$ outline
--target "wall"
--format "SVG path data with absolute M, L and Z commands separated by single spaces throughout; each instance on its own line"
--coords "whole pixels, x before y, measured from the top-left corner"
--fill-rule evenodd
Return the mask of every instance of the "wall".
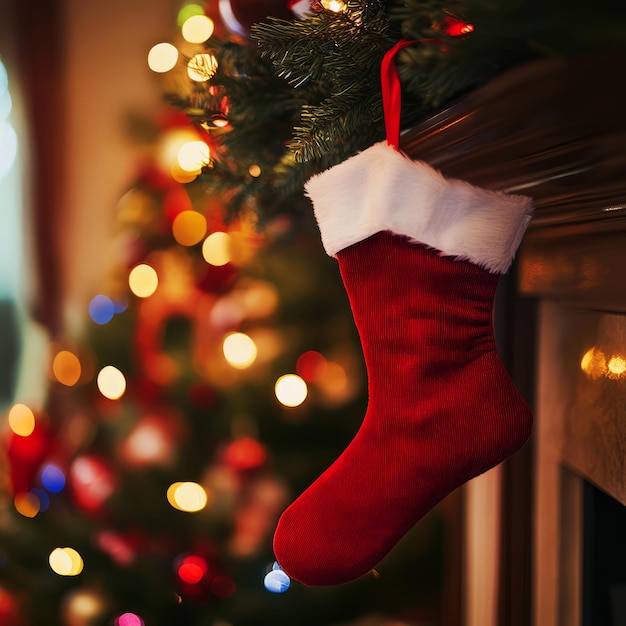
M 125 115 L 132 112 L 153 116 L 164 104 L 157 76 L 151 73 L 147 65 L 147 52 L 157 42 L 173 38 L 176 26 L 176 13 L 179 3 L 174 0 L 89 0 L 65 0 L 65 13 L 67 136 L 66 201 L 62 238 L 63 269 L 65 290 L 65 321 L 72 327 L 78 326 L 85 317 L 87 304 L 106 276 L 117 202 L 135 175 L 140 149 L 129 137 L 125 128 Z

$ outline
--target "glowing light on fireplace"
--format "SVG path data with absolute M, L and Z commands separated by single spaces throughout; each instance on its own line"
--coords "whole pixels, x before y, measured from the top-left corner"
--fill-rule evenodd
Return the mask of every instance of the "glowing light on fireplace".
M 626 360 L 623 356 L 619 355 L 613 355 L 609 360 L 607 366 L 607 377 L 614 379 L 620 378 L 626 375 Z
M 607 362 L 605 354 L 596 347 L 591 347 L 583 356 L 580 363 L 581 370 L 590 378 L 595 379 L 604 375 L 607 370 Z

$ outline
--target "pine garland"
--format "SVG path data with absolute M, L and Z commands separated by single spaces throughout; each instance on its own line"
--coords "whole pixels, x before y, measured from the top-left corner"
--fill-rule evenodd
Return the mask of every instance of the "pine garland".
M 293 21 L 270 18 L 252 28 L 252 43 L 211 42 L 209 48 L 218 59 L 219 71 L 209 83 L 229 98 L 229 132 L 218 133 L 224 158 L 204 173 L 208 186 L 223 185 L 233 190 L 231 208 L 236 212 L 250 205 L 262 218 L 280 214 L 298 214 L 303 206 L 302 189 L 306 179 L 384 138 L 384 131 L 379 72 L 382 56 L 399 38 L 423 40 L 398 54 L 397 64 L 404 91 L 402 127 L 406 128 L 436 112 L 459 96 L 485 83 L 507 69 L 538 58 L 624 46 L 624 13 L 619 0 L 603 0 L 603 8 L 591 12 L 587 3 L 580 0 L 507 0 L 347 0 L 344 11 L 334 12 L 316 3 L 307 18 Z M 217 109 L 205 86 L 199 86 L 185 105 L 206 123 Z M 451 18 L 474 25 L 469 35 L 456 36 L 445 29 Z M 248 165 L 258 164 L 263 174 L 253 181 L 248 173 Z

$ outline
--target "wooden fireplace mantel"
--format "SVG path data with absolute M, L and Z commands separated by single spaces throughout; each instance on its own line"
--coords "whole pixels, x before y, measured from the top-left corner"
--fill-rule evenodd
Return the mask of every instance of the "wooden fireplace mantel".
M 402 148 L 411 158 L 423 160 L 447 174 L 486 188 L 532 196 L 536 210 L 517 257 L 518 292 L 538 300 L 537 356 L 533 369 L 536 422 L 533 442 L 532 557 L 532 626 L 581 626 L 583 611 L 583 560 L 582 481 L 590 481 L 626 505 L 626 411 L 623 399 L 626 388 L 626 376 L 585 371 L 581 364 L 588 349 L 595 348 L 608 358 L 626 356 L 626 101 L 626 50 L 570 58 L 557 58 L 524 65 L 499 77 L 403 135 Z M 513 570 L 517 582 L 525 583 Z
M 535 199 L 536 211 L 531 230 L 557 224 L 612 219 L 622 211 L 626 216 L 626 80 L 626 49 L 574 57 L 561 57 L 530 63 L 509 71 L 403 134 L 401 147 L 412 158 L 426 161 L 447 175 L 460 178 L 483 187 L 530 195 Z
M 626 289 L 616 290 L 616 284 L 626 284 L 626 238 L 626 100 L 626 49 L 576 57 L 543 60 L 513 69 L 402 135 L 402 148 L 412 158 L 426 161 L 447 175 L 463 179 L 483 187 L 528 195 L 534 198 L 536 211 L 519 253 L 520 290 L 525 294 L 554 297 L 579 305 L 626 313 Z

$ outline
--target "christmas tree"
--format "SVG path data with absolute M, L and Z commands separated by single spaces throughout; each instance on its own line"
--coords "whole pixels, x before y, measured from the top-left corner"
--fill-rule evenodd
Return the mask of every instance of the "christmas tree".
M 234 213 L 250 201 L 261 219 L 281 212 L 297 216 L 310 208 L 301 202 L 304 181 L 385 138 L 380 82 L 380 67 L 383 56 L 400 38 L 416 42 L 398 53 L 397 64 L 403 92 L 402 129 L 407 129 L 512 68 L 537 60 L 580 55 L 591 52 L 623 49 L 624 10 L 617 0 L 606 0 L 592 10 L 586 2 L 557 2 L 548 4 L 532 0 L 495 3 L 490 0 L 421 1 L 417 0 L 309 0 L 295 4 L 298 12 L 285 16 L 284 4 L 276 3 L 266 6 L 267 18 L 255 21 L 246 2 L 240 5 L 245 38 L 209 38 L 204 47 L 215 63 L 203 80 L 171 89 L 170 99 L 221 140 L 224 154 L 232 154 L 231 161 L 214 160 L 204 179 L 210 187 L 233 190 L 228 206 Z M 245 163 L 252 157 L 264 175 L 251 183 Z M 230 125 L 222 128 L 227 106 Z
M 207 94 L 225 110 L 213 112 L 211 131 L 191 123 L 190 117 L 167 107 L 159 120 L 150 121 L 151 151 L 119 205 L 116 256 L 106 284 L 96 286 L 85 318 L 84 331 L 52 338 L 49 347 L 50 386 L 45 407 L 36 411 L 18 399 L 6 412 L 0 552 L 0 622 L 24 626 L 102 626 L 329 624 L 439 623 L 445 527 L 440 513 L 433 514 L 387 566 L 354 584 L 331 590 L 309 590 L 294 584 L 285 594 L 270 593 L 262 583 L 273 562 L 271 539 L 277 517 L 292 496 L 302 491 L 350 439 L 362 415 L 365 391 L 363 366 L 349 310 L 334 264 L 322 252 L 307 201 L 295 191 L 305 173 L 286 154 L 284 142 L 297 111 L 287 86 L 243 40 L 223 34 L 219 63 L 229 52 L 267 70 L 268 100 L 284 103 L 282 123 L 259 122 L 235 105 L 251 97 L 248 92 Z M 232 128 L 240 124 L 265 129 L 263 136 L 247 135 L 248 147 Z M 284 176 L 295 176 L 293 186 L 280 195 Z M 275 212 L 258 210 L 277 199 Z M 196 7 L 191 17 L 204 17 Z

